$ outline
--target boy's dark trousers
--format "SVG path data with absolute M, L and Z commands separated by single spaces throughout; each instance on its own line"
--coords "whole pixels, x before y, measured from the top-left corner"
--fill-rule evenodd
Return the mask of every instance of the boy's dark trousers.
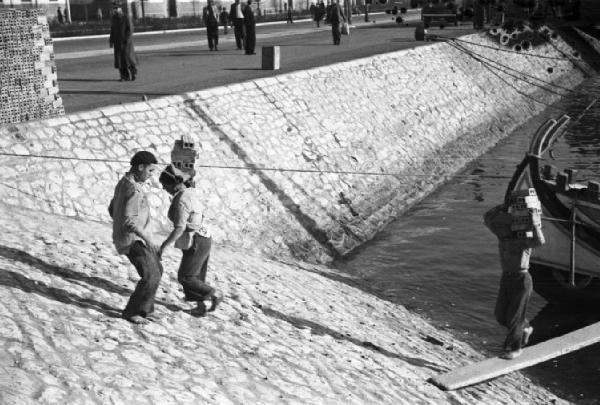
M 495 316 L 499 324 L 509 329 L 504 345 L 504 350 L 515 351 L 522 347 L 523 330 L 529 326 L 529 322 L 526 318 L 526 312 L 528 303 L 532 290 L 532 279 L 530 274 L 526 270 L 521 272 L 503 272 L 501 277 L 500 286 L 495 309 Z
M 131 246 L 127 257 L 134 266 L 141 277 L 122 314 L 125 319 L 137 315 L 145 317 L 154 312 L 154 299 L 163 271 L 162 265 L 157 254 L 153 253 L 145 244 L 140 241 L 136 241 Z
M 214 289 L 205 282 L 206 278 L 208 263 L 211 247 L 211 238 L 207 238 L 196 234 L 190 249 L 182 250 L 183 254 L 178 274 L 178 280 L 183 287 L 186 301 L 202 301 L 209 298 L 214 293 Z

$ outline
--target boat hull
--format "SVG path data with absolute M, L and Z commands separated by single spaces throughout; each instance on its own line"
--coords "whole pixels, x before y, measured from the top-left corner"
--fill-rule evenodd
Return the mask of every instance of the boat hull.
M 506 202 L 514 191 L 534 188 L 542 206 L 543 231 L 546 241 L 545 245 L 533 250 L 530 262 L 535 291 L 551 302 L 570 303 L 600 301 L 600 200 L 596 185 L 589 183 L 587 186 L 573 183 L 572 175 L 563 172 L 553 176 L 547 168 L 540 167 L 544 155 L 559 137 L 569 121 L 568 117 L 564 116 L 557 120 L 550 120 L 540 127 L 532 140 L 528 154 L 518 166 L 507 189 Z

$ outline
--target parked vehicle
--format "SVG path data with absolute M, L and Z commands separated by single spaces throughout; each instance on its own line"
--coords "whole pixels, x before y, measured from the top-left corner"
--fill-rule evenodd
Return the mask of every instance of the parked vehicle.
M 434 24 L 439 24 L 440 29 L 442 29 L 447 25 L 451 24 L 458 25 L 458 21 L 456 5 L 450 1 L 446 3 L 441 3 L 435 4 L 429 3 L 428 5 L 424 5 L 421 10 L 421 18 L 426 28 L 427 28 Z

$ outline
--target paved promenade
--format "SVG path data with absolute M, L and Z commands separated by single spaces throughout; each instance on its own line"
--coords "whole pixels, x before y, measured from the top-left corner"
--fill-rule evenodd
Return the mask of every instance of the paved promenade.
M 419 16 L 413 13 L 407 17 L 408 25 L 395 24 L 391 15 L 379 14 L 372 17 L 376 22 L 364 23 L 364 16 L 352 16 L 354 25 L 349 36 L 343 36 L 341 46 L 333 46 L 330 25 L 322 25 L 318 29 L 313 21 L 257 27 L 257 55 L 248 56 L 236 49 L 233 32 L 220 36 L 219 52 L 209 52 L 204 32 L 198 31 L 139 36 L 134 39 L 140 64 L 138 77 L 135 82 L 118 82 L 118 70 L 113 68 L 112 50 L 108 48 L 108 39 L 104 38 L 59 41 L 54 44 L 57 62 L 59 90 L 67 112 L 74 112 L 122 103 L 139 101 L 144 96 L 151 98 L 183 93 L 312 68 L 428 44 L 414 40 L 414 25 Z M 277 71 L 261 70 L 261 47 L 276 45 L 281 47 L 281 69 Z M 472 24 L 456 27 L 448 27 L 444 30 L 432 29 L 431 32 L 455 37 L 472 33 Z
M 564 403 L 518 374 L 457 392 L 443 392 L 426 382 L 430 376 L 481 357 L 470 348 L 397 305 L 376 297 L 356 280 L 323 267 L 296 263 L 282 263 L 224 246 L 213 246 L 208 281 L 224 291 L 225 300 L 217 311 L 204 318 L 193 318 L 175 279 L 178 255 L 171 249 L 164 259 L 165 273 L 157 298 L 157 310 L 163 320 L 139 327 L 119 318 L 119 310 L 125 305 L 138 277 L 125 258 L 114 255 L 108 226 L 1 206 L 0 227 L 0 403 L 7 405 L 42 404 L 382 404 L 539 404 Z

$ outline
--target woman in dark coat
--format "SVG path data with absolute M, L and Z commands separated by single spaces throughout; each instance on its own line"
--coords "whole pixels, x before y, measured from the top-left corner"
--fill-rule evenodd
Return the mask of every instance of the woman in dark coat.
M 137 60 L 134 49 L 132 37 L 133 31 L 133 27 L 128 17 L 124 15 L 120 6 L 114 6 L 111 24 L 111 30 L 109 42 L 110 47 L 114 48 L 114 68 L 119 69 L 121 81 L 135 80 L 137 73 Z

